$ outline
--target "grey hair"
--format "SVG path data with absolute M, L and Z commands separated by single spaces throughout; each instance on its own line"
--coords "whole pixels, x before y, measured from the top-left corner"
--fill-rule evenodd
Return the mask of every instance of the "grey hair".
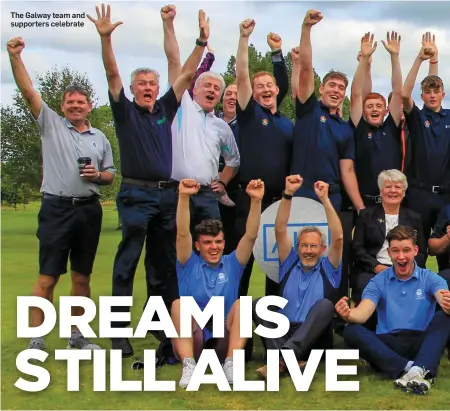
M 149 74 L 154 74 L 156 77 L 158 85 L 159 83 L 160 77 L 159 73 L 155 70 L 150 68 L 145 67 L 141 67 L 134 70 L 131 74 L 131 83 L 133 83 L 137 75 L 142 73 Z
M 390 170 L 385 170 L 380 173 L 377 180 L 379 189 L 381 190 L 383 189 L 386 182 L 389 181 L 395 182 L 403 184 L 405 192 L 408 187 L 407 176 L 406 178 L 405 174 L 400 171 L 396 169 L 392 169 Z
M 226 85 L 222 75 L 216 72 L 210 71 L 206 71 L 208 72 L 203 72 L 197 79 L 194 86 L 196 88 L 199 86 L 200 82 L 207 78 L 212 78 L 216 79 L 220 81 L 220 90 L 221 96 L 224 91 L 226 86 Z
M 318 227 L 312 226 L 304 226 L 298 233 L 298 238 L 300 241 L 301 236 L 306 233 L 316 233 L 320 235 L 321 243 L 321 244 L 326 246 L 327 242 L 326 243 L 326 238 L 322 230 L 321 231 Z

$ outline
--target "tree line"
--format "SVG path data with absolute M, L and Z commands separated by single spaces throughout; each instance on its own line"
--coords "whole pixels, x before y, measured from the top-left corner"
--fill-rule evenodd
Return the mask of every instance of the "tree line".
M 14 206 L 27 204 L 40 198 L 39 191 L 42 179 L 42 160 L 40 135 L 38 126 L 31 114 L 23 97 L 17 88 L 12 98 L 13 103 L 9 105 L 1 105 L 2 152 L 1 161 L 1 198 L 2 204 Z M 99 105 L 94 87 L 87 75 L 73 70 L 68 67 L 54 68 L 37 76 L 35 87 L 48 106 L 62 116 L 61 105 L 61 97 L 65 88 L 71 84 L 82 84 L 90 93 L 93 104 L 93 108 L 88 118 L 93 127 L 100 129 L 106 136 L 111 143 L 115 166 L 117 170 L 116 179 L 112 185 L 102 187 L 102 200 L 107 201 L 113 201 L 121 183 L 119 149 L 109 104 Z M 270 52 L 263 54 L 257 51 L 254 45 L 249 45 L 249 70 L 251 76 L 258 71 L 264 71 L 273 72 Z M 295 115 L 295 106 L 290 89 L 280 108 L 281 113 L 294 121 Z M 231 55 L 227 64 L 226 71 L 222 74 L 227 85 L 231 84 L 234 80 L 235 55 Z M 291 52 L 285 58 L 290 83 L 292 67 Z M 343 106 L 344 119 L 349 119 L 349 100 L 346 96 Z M 321 80 L 315 72 L 315 95 L 319 97 L 318 90 Z

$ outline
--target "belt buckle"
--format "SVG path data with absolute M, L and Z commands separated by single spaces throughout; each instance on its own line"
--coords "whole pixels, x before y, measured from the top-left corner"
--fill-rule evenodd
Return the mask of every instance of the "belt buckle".
M 378 204 L 382 202 L 381 196 L 376 196 L 375 198 L 375 202 Z
M 78 199 L 74 197 L 72 199 L 72 205 L 76 205 L 77 203 L 77 201 Z
M 167 182 L 163 181 L 158 181 L 157 184 L 157 188 L 160 189 L 166 188 Z
M 432 193 L 439 194 L 440 186 L 432 186 Z

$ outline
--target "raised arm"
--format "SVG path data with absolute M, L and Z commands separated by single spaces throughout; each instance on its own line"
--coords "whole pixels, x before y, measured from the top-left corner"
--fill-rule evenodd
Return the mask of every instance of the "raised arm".
M 414 106 L 414 102 L 412 98 L 412 94 L 419 70 L 422 63 L 427 60 L 434 56 L 432 47 L 422 45 L 419 53 L 415 60 L 402 88 L 402 98 L 403 108 L 406 113 L 410 113 Z
M 291 207 L 292 197 L 301 186 L 303 182 L 303 178 L 299 175 L 292 175 L 285 178 L 286 180 L 284 194 L 280 202 L 280 203 L 275 222 L 275 235 L 277 246 L 279 259 L 282 264 L 290 254 L 292 247 L 292 242 L 287 230 Z
M 402 99 L 401 95 L 402 89 L 402 75 L 400 61 L 399 57 L 401 37 L 396 32 L 392 31 L 391 35 L 387 33 L 386 41 L 382 40 L 382 42 L 386 50 L 390 53 L 391 59 L 392 75 L 391 73 L 392 91 L 392 97 L 388 109 L 396 125 L 399 126 L 401 121 L 402 107 Z
M 246 225 L 246 230 L 237 247 L 236 252 L 236 257 L 239 263 L 243 266 L 245 266 L 249 260 L 252 254 L 254 245 L 257 238 L 260 224 L 261 214 L 261 205 L 264 194 L 264 183 L 260 180 L 251 180 L 248 185 L 246 191 L 251 198 L 251 203 Z
M 276 33 L 269 32 L 267 36 L 267 42 L 271 50 L 271 58 L 273 66 L 273 72 L 279 92 L 277 96 L 277 108 L 281 105 L 284 98 L 288 92 L 289 84 L 288 74 L 285 61 L 283 57 L 282 50 L 282 40 L 280 36 Z
M 160 13 L 163 22 L 164 44 L 164 49 L 168 64 L 168 76 L 169 84 L 173 85 L 175 81 L 181 73 L 182 67 L 181 63 L 179 46 L 176 38 L 174 26 L 174 20 L 176 16 L 176 6 L 172 5 L 167 5 L 161 8 Z
M 252 96 L 252 89 L 249 72 L 248 51 L 248 45 L 249 37 L 253 31 L 256 23 L 253 19 L 245 19 L 240 25 L 240 34 L 236 59 L 236 74 L 237 96 L 238 104 L 241 110 L 245 110 Z
M 377 46 L 377 42 L 374 42 L 374 34 L 366 33 L 361 39 L 361 46 L 359 63 L 352 82 L 350 105 L 351 103 L 350 115 L 352 123 L 355 127 L 359 125 L 363 112 L 363 104 L 365 96 L 363 96 L 363 91 L 366 80 L 367 71 L 369 66 L 369 60 L 375 51 Z
M 343 297 L 335 306 L 337 312 L 346 322 L 364 324 L 372 315 L 376 309 L 376 304 L 372 300 L 368 299 L 362 300 L 358 306 L 354 308 L 350 308 L 348 301 L 348 297 Z
M 314 184 L 314 190 L 324 207 L 330 232 L 330 243 L 328 255 L 328 259 L 334 268 L 338 268 L 341 263 L 343 248 L 343 229 L 339 218 L 328 196 L 329 184 L 319 181 Z
M 312 61 L 311 29 L 316 24 L 323 19 L 321 12 L 314 10 L 309 10 L 306 14 L 302 26 L 300 44 L 299 49 L 300 67 L 298 87 L 298 98 L 301 103 L 305 103 L 314 91 L 314 73 Z
M 363 84 L 362 99 L 364 101 L 368 94 L 372 93 L 372 80 L 371 73 L 372 59 L 372 55 L 369 59 L 367 68 Z M 359 51 L 357 55 L 357 60 L 359 63 L 361 56 L 361 52 Z
M 429 76 L 433 75 L 438 76 L 438 59 L 439 61 L 438 53 L 438 49 L 435 41 L 435 37 L 434 33 L 433 35 L 429 32 L 428 32 L 423 35 L 422 40 L 422 45 L 424 45 L 433 49 L 433 57 L 430 58 L 429 63 L 429 67 L 428 76 Z
M 184 179 L 180 181 L 179 188 L 178 204 L 177 208 L 176 219 L 177 232 L 176 241 L 176 251 L 177 259 L 182 265 L 191 257 L 192 251 L 192 238 L 190 230 L 190 196 L 196 194 L 200 188 L 200 184 L 191 179 Z
M 300 64 L 299 47 L 296 47 L 291 50 L 292 67 L 291 78 L 291 92 L 293 100 L 295 101 L 298 95 L 298 89 L 300 70 Z
M 102 9 L 100 14 L 100 8 L 96 5 L 97 21 L 89 15 L 87 16 L 95 25 L 101 39 L 102 54 L 102 58 L 106 74 L 109 89 L 114 101 L 118 101 L 123 85 L 112 47 L 111 35 L 115 28 L 123 23 L 121 20 L 113 24 L 110 19 L 111 15 L 111 9 L 109 4 L 105 10 L 105 4 L 102 4 Z
M 202 62 L 196 71 L 193 79 L 189 88 L 189 93 L 193 98 L 193 90 L 195 86 L 195 83 L 198 77 L 205 72 L 211 71 L 210 70 L 215 60 L 214 52 L 211 47 L 209 43 L 208 42 L 207 47 L 208 51 Z
M 34 118 L 37 119 L 40 113 L 42 105 L 42 100 L 39 94 L 33 87 L 31 80 L 21 57 L 21 53 L 25 47 L 25 43 L 22 37 L 15 37 L 7 42 L 7 48 L 14 78 L 19 89 L 26 102 L 29 107 Z

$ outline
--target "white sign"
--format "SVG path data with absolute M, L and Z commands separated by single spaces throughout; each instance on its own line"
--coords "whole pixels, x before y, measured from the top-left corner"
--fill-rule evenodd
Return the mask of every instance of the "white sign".
M 280 200 L 267 208 L 262 214 L 260 227 L 257 239 L 253 250 L 256 262 L 265 274 L 271 279 L 278 282 L 279 272 L 279 264 L 277 248 L 275 237 L 275 221 L 280 202 Z M 298 233 L 304 226 L 315 226 L 323 231 L 329 246 L 329 229 L 324 208 L 322 204 L 312 199 L 300 197 L 293 197 L 292 202 L 290 216 L 288 223 L 288 232 L 291 237 L 294 249 L 297 250 L 298 246 Z

